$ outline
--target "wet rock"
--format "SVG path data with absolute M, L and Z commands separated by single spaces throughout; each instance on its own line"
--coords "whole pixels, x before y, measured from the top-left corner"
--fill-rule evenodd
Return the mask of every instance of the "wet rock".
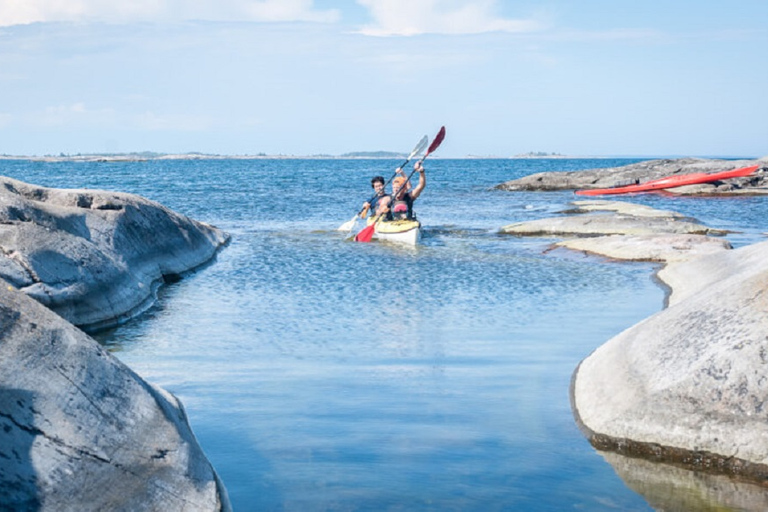
M 141 312 L 154 302 L 156 289 L 166 276 L 178 276 L 209 261 L 229 237 L 217 228 L 185 217 L 155 202 L 130 194 L 88 190 L 60 190 L 35 186 L 0 176 L 0 277 L 81 328 L 91 330 L 112 326 Z
M 10 510 L 168 510 L 213 511 L 230 509 L 226 492 L 193 435 L 181 403 L 172 395 L 145 382 L 81 331 L 23 293 L 0 280 L 0 444 L 0 508 Z

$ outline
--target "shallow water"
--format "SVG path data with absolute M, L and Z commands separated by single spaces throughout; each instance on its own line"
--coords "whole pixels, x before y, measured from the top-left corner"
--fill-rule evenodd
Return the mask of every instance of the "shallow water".
M 47 186 L 100 188 L 137 193 L 228 231 L 233 239 L 212 264 L 161 290 L 159 304 L 140 318 L 98 337 L 122 360 L 148 380 L 173 392 L 183 400 L 199 442 L 225 483 L 235 510 L 652 510 L 642 495 L 631 490 L 576 429 L 569 404 L 569 380 L 579 361 L 612 336 L 662 308 L 664 292 L 652 279 L 654 265 L 611 262 L 563 250 L 545 252 L 550 241 L 500 236 L 497 228 L 509 223 L 557 214 L 575 197 L 570 192 L 514 193 L 491 190 L 494 184 L 533 172 L 615 166 L 629 160 L 427 160 L 428 186 L 415 206 L 425 228 L 423 246 L 413 248 L 348 242 L 334 229 L 350 218 L 369 193 L 368 182 L 372 174 L 387 174 L 400 162 L 376 160 L 290 160 L 286 159 L 115 163 L 4 163 L 4 175 Z M 758 241 L 768 207 L 764 198 L 677 198 L 634 195 L 633 201 L 679 211 L 714 227 L 743 230 L 729 237 L 735 245 Z

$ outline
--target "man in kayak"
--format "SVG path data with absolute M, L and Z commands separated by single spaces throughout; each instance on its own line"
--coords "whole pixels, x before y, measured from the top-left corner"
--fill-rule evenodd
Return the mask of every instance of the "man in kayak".
M 389 198 L 385 191 L 385 181 L 383 176 L 376 176 L 371 179 L 371 185 L 374 190 L 375 194 L 374 198 L 370 202 L 366 201 L 363 205 L 360 215 L 361 218 L 365 218 L 370 210 L 371 211 L 378 215 L 385 200 L 388 202 Z
M 417 162 L 414 166 L 414 170 L 419 173 L 419 182 L 417 186 L 409 191 L 410 183 L 401 168 L 396 171 L 398 176 L 393 179 L 392 183 L 393 193 L 385 199 L 381 201 L 383 213 L 386 213 L 386 220 L 416 219 L 413 210 L 413 202 L 418 198 L 425 187 L 426 183 L 425 170 L 421 162 Z

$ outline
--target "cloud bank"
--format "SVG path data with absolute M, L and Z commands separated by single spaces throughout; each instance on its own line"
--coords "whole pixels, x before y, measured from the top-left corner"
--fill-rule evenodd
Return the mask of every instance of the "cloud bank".
M 537 31 L 542 28 L 542 24 L 534 20 L 522 20 L 506 19 L 496 15 L 498 0 L 357 0 L 357 3 L 367 8 L 374 21 L 360 30 L 362 34 L 374 36 L 408 36 L 424 34 L 476 34 L 490 32 L 509 32 L 513 33 Z
M 322 10 L 314 9 L 313 0 L 0 0 L 0 26 L 8 26 L 41 22 L 97 22 L 118 23 L 141 22 L 165 22 L 195 20 L 227 21 L 285 22 L 289 21 L 334 22 L 339 20 L 340 12 L 334 9 Z

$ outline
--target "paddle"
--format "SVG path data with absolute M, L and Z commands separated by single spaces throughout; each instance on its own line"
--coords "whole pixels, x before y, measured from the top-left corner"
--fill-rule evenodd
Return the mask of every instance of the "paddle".
M 428 142 L 428 138 L 425 134 L 403 163 L 398 167 L 397 167 L 395 172 L 384 185 L 384 189 L 388 185 L 397 174 L 397 172 L 403 168 L 414 157 L 422 151 Z M 339 231 L 351 231 L 358 218 L 362 215 L 366 208 L 363 208 L 349 221 L 341 225 L 336 229 Z M 367 202 L 370 204 L 376 197 L 375 193 Z
M 376 225 L 380 219 L 380 215 L 375 218 L 373 222 L 359 232 L 355 237 L 355 241 L 360 242 L 370 242 L 374 233 Z M 418 161 L 421 163 L 433 152 L 440 146 L 445 136 L 445 127 L 442 126 L 432 143 L 423 157 Z M 403 186 L 403 190 L 416 170 L 415 169 L 411 173 Z
M 370 242 L 375 231 L 376 224 L 378 223 L 383 213 L 373 218 L 371 223 L 360 231 L 355 237 L 354 240 L 357 242 Z

